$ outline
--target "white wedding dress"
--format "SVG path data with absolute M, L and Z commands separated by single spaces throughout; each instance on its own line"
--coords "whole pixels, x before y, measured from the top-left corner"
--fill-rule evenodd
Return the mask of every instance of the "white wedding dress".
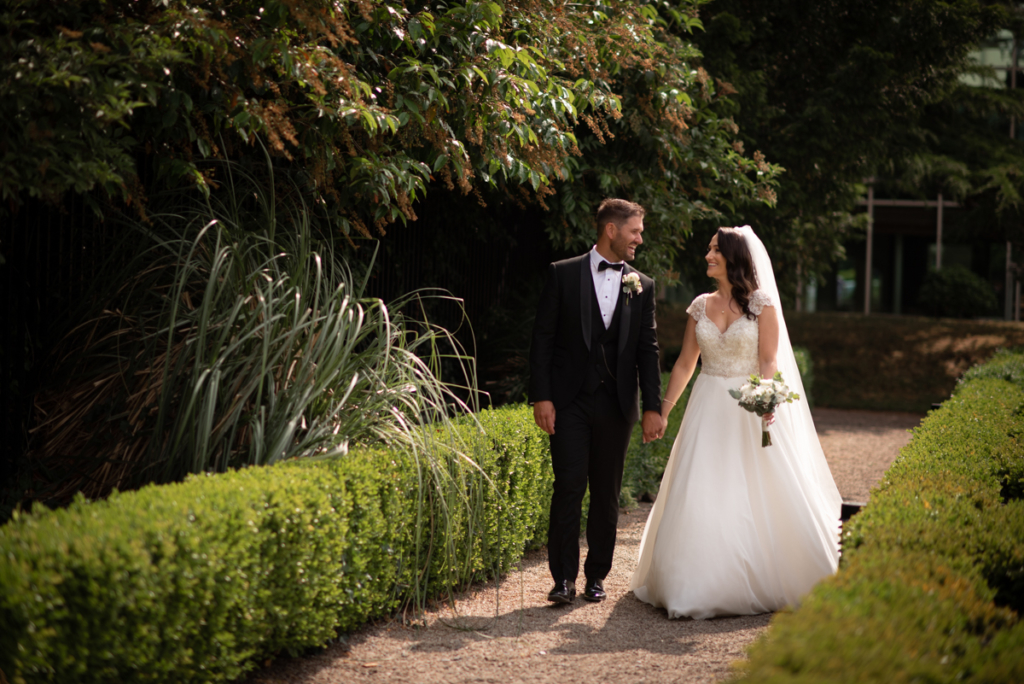
M 694 318 L 702 363 L 653 508 L 642 539 L 638 566 L 630 585 L 639 600 L 667 609 L 670 618 L 685 616 L 698 619 L 722 615 L 759 614 L 794 605 L 819 581 L 837 569 L 841 500 L 818 441 L 805 400 L 779 406 L 771 432 L 773 446 L 761 447 L 761 418 L 742 409 L 727 391 L 738 388 L 758 369 L 758 322 L 742 316 L 723 332 L 705 315 L 705 295 L 700 295 L 686 311 Z M 802 395 L 803 389 L 794 361 L 784 364 L 782 359 L 794 357 L 780 310 L 780 368 L 787 383 Z M 752 294 L 749 307 L 755 315 L 774 303 L 772 295 L 758 289 Z

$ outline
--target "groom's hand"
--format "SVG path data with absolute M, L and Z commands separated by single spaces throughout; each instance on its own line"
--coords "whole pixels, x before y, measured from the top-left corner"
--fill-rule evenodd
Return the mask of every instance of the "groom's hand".
M 545 432 L 550 435 L 555 434 L 555 425 L 556 411 L 552 401 L 539 401 L 534 403 L 534 416 L 536 424 Z
M 651 411 L 645 411 L 642 418 L 643 439 L 644 443 L 659 439 L 663 436 L 667 423 L 662 417 L 659 412 Z

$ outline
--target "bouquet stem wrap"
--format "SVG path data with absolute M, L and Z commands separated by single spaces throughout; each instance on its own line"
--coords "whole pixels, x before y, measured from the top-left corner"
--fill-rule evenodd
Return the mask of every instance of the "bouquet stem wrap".
M 762 448 L 767 447 L 772 445 L 771 435 L 769 431 L 769 426 L 767 418 L 765 416 L 761 416 L 762 438 Z

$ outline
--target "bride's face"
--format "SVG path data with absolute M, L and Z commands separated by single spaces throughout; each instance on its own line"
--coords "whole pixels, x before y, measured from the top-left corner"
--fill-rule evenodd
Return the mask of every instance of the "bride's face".
M 708 265 L 707 276 L 711 278 L 718 279 L 727 278 L 727 273 L 726 269 L 727 261 L 718 248 L 718 241 L 717 235 L 712 238 L 705 258 Z

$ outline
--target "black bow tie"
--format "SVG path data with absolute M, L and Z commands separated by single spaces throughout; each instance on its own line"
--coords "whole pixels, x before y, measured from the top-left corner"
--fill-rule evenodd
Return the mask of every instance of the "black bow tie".
M 617 271 L 621 271 L 624 267 L 624 263 L 611 263 L 602 260 L 597 267 L 599 272 L 603 271 L 607 269 L 612 269 Z

